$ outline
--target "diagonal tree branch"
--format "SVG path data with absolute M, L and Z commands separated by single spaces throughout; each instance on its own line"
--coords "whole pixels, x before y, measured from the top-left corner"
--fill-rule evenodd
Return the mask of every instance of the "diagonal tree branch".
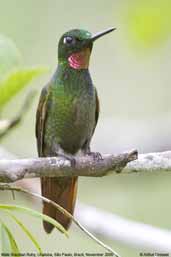
M 18 114 L 17 114 L 14 118 L 5 120 L 0 120 L 0 140 L 6 136 L 12 129 L 20 124 L 23 119 L 24 116 L 28 110 L 33 100 L 35 95 L 35 91 L 30 91 L 30 92 L 26 97 L 22 107 Z
M 134 150 L 129 152 L 118 155 L 106 155 L 102 156 L 103 160 L 94 160 L 91 156 L 76 157 L 76 165 L 72 166 L 70 161 L 57 157 L 38 158 L 32 159 L 0 160 L 0 182 L 13 182 L 24 178 L 28 178 L 47 176 L 51 177 L 72 176 L 87 176 L 98 177 L 107 175 L 111 171 L 118 173 L 120 173 L 127 163 L 136 159 L 138 154 L 136 150 Z

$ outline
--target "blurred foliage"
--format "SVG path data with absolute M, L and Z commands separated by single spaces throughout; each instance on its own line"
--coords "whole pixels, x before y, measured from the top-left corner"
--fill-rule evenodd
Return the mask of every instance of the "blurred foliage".
M 21 221 L 9 211 L 6 210 L 6 212 L 18 225 L 21 229 L 27 236 L 32 242 L 39 253 L 42 253 L 42 251 L 37 241 L 33 235 Z
M 42 67 L 27 68 L 23 69 L 24 68 L 18 68 L 20 62 L 21 56 L 20 52 L 19 51 L 13 42 L 5 37 L 0 35 L 0 108 L 1 108 L 19 92 L 25 87 L 27 86 L 32 79 L 37 77 L 44 73 L 48 70 Z M 6 78 L 3 77 L 6 75 Z
M 6 213 L 8 217 L 9 215 L 13 220 L 22 230 L 32 242 L 40 254 L 42 251 L 37 241 L 37 240 L 21 221 L 15 216 L 10 212 L 16 211 L 20 213 L 24 213 L 28 214 L 33 217 L 39 218 L 41 221 L 43 220 L 50 223 L 51 224 L 57 228 L 60 232 L 66 234 L 64 235 L 68 236 L 68 234 L 64 227 L 55 220 L 50 217 L 32 209 L 20 206 L 14 205 L 7 205 L 0 204 L 0 210 Z M 7 226 L 5 222 L 4 222 L 0 219 L 0 239 L 1 245 L 0 244 L 1 253 L 3 248 L 3 252 L 8 253 L 12 252 L 16 254 L 20 252 L 15 237 L 11 231 Z
M 19 254 L 20 252 L 17 244 L 12 232 L 10 230 L 6 224 L 2 221 L 0 221 L 1 229 L 1 231 L 0 232 L 2 237 L 1 238 L 1 248 L 3 253 L 10 253 Z
M 128 34 L 129 38 L 133 40 L 135 45 L 150 48 L 160 45 L 165 42 L 171 35 L 171 0 L 164 0 L 150 1 L 144 0 L 146 1 L 135 1 L 126 9 L 127 15 L 126 14 L 127 19 L 126 23 L 128 27 Z
M 41 213 L 42 212 L 36 211 L 34 210 L 29 208 L 16 205 L 10 205 L 4 204 L 0 204 L 0 209 L 3 210 L 17 211 L 19 212 L 26 213 L 34 217 L 39 218 L 42 220 L 46 220 L 44 221 L 48 222 L 58 229 L 62 234 L 63 232 L 65 236 L 68 236 L 68 233 L 67 232 L 62 225 L 55 220 L 48 216 Z
M 4 105 L 20 91 L 25 87 L 26 87 L 31 80 L 36 77 L 40 75 L 46 71 L 45 69 L 40 67 L 35 67 L 37 68 L 31 68 L 18 70 L 9 74 L 7 78 L 5 80 L 1 81 L 0 82 L 0 108 L 4 107 Z

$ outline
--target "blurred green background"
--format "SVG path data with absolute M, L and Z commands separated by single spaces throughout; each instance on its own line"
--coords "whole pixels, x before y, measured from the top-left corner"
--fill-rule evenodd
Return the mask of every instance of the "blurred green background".
M 171 63 L 171 4 L 169 0 L 147 1 L 119 0 L 70 1 L 62 0 L 0 0 L 0 34 L 8 37 L 13 40 L 21 53 L 22 57 L 18 57 L 20 66 L 31 66 L 42 65 L 49 68 L 49 72 L 37 80 L 10 102 L 1 115 L 2 118 L 13 117 L 19 109 L 27 92 L 32 88 L 36 88 L 38 92 L 30 110 L 27 114 L 21 126 L 12 131 L 2 142 L 3 146 L 13 153 L 20 157 L 31 157 L 37 155 L 34 130 L 35 124 L 35 114 L 40 90 L 50 78 L 57 66 L 57 48 L 59 37 L 66 31 L 73 28 L 81 28 L 96 32 L 112 26 L 117 27 L 116 31 L 95 43 L 91 59 L 90 70 L 94 83 L 98 90 L 101 106 L 100 119 L 93 138 L 92 145 L 92 150 L 107 153 L 116 153 L 136 148 L 141 152 L 162 151 L 171 149 L 171 117 L 170 113 L 171 107 L 171 75 L 170 71 Z M 170 218 L 171 212 L 170 203 L 171 191 L 170 182 L 171 174 L 135 174 L 129 175 L 110 176 L 103 178 L 79 178 L 78 200 L 80 201 L 134 220 L 167 229 L 171 228 Z M 88 238 L 74 226 L 70 229 L 70 240 L 57 232 L 47 235 L 43 232 L 41 224 L 34 219 L 25 216 L 21 218 L 31 227 L 45 251 L 77 251 L 102 252 L 103 250 Z M 41 210 L 41 204 L 32 201 L 17 194 L 15 202 L 12 200 L 11 193 L 1 193 L 1 201 L 22 204 Z M 141 252 L 118 243 L 101 238 L 115 249 L 121 256 L 134 257 Z M 21 246 L 22 251 L 34 251 L 33 245 L 22 237 Z M 20 231 L 16 229 L 16 236 L 21 239 Z

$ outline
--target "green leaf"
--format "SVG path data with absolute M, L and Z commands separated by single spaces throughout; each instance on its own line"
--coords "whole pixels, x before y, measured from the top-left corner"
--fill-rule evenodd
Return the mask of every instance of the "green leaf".
M 7 226 L 6 224 L 1 221 L 2 231 L 3 229 L 5 234 L 4 237 L 5 241 L 4 239 L 2 247 L 3 248 L 3 252 L 7 253 L 10 252 L 14 253 L 19 254 L 19 252 L 20 252 L 16 242 L 11 232 Z M 5 237 L 7 237 L 10 243 L 10 250 L 9 247 L 6 243 L 6 241 Z
M 6 232 L 6 230 L 4 230 L 4 228 L 1 222 L 0 223 L 0 253 L 5 252 L 10 252 L 11 250 L 10 244 L 8 236 Z
M 25 213 L 29 214 L 34 217 L 42 219 L 56 227 L 59 231 L 63 233 L 68 237 L 68 233 L 62 225 L 55 220 L 50 217 L 39 212 L 32 209 L 16 205 L 10 205 L 0 204 L 0 209 L 4 210 L 4 209 L 12 211 L 19 211 L 21 213 Z
M 42 253 L 42 251 L 37 241 L 32 234 L 19 219 L 18 219 L 11 213 L 9 212 L 11 211 L 6 210 L 2 210 L 4 211 L 16 222 L 25 233 L 29 238 L 35 246 L 39 253 Z
M 20 70 L 15 71 L 8 75 L 6 79 L 1 82 L 0 83 L 0 108 L 1 108 L 14 96 L 25 87 L 27 86 L 29 82 L 31 82 L 32 79 L 42 74 L 46 71 L 48 71 L 44 68 L 38 67 L 34 67 L 36 68 L 31 68 Z

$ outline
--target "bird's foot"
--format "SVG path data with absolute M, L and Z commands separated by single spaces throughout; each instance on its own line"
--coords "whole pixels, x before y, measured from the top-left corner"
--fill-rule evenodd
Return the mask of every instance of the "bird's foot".
M 97 152 L 88 152 L 87 155 L 93 157 L 94 160 L 97 161 L 103 160 L 101 153 Z
M 68 160 L 70 161 L 72 169 L 73 168 L 76 166 L 76 159 L 73 157 L 69 157 Z
M 72 169 L 73 168 L 76 166 L 76 160 L 73 156 L 65 154 L 59 153 L 58 152 L 58 156 L 70 161 Z

